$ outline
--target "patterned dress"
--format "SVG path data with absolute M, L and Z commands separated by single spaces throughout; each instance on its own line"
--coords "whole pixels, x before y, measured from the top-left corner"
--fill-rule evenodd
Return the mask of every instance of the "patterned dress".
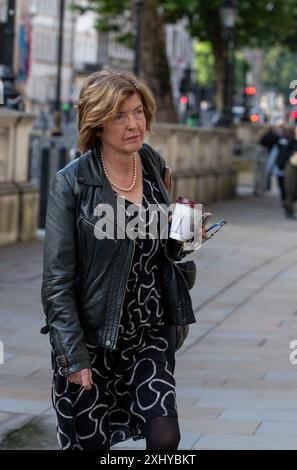
M 142 238 L 136 239 L 135 250 L 123 305 L 116 348 L 112 351 L 88 344 L 91 361 L 94 386 L 88 391 L 79 385 L 69 383 L 55 366 L 52 393 L 53 403 L 57 416 L 57 434 L 61 449 L 100 449 L 129 438 L 138 439 L 144 437 L 144 423 L 158 416 L 177 416 L 175 396 L 175 381 L 165 356 L 168 345 L 167 339 L 169 330 L 163 323 L 163 311 L 159 276 L 163 250 L 160 239 Z M 141 216 L 144 223 L 140 225 L 147 231 L 153 217 L 149 209 L 150 204 L 163 204 L 161 193 L 145 167 L 143 167 L 143 199 Z M 126 200 L 126 211 L 129 212 L 130 202 Z

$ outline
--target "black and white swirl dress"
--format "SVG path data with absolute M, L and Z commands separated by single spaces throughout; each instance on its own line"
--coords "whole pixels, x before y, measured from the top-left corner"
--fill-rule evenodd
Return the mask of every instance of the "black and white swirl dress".
M 69 383 L 56 366 L 54 373 L 52 393 L 53 402 L 57 417 L 57 434 L 61 449 L 100 449 L 129 438 L 143 438 L 143 424 L 153 418 L 161 416 L 177 416 L 175 394 L 175 381 L 165 357 L 168 345 L 167 341 L 168 329 L 163 323 L 163 313 L 160 283 L 160 264 L 163 254 L 160 238 L 137 238 L 122 311 L 116 348 L 112 351 L 101 348 L 95 345 L 88 345 L 91 361 L 94 386 L 87 392 L 81 386 Z M 143 227 L 147 230 L 154 216 L 149 210 L 151 204 L 159 204 L 163 202 L 160 191 L 145 167 L 143 167 L 143 201 L 141 215 L 144 221 Z M 126 210 L 129 211 L 130 203 L 126 200 Z

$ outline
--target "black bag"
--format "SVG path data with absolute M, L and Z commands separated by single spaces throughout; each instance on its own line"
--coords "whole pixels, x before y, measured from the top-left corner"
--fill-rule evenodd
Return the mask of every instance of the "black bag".
M 194 261 L 183 262 L 177 263 L 178 268 L 180 269 L 184 277 L 187 284 L 189 291 L 194 286 L 196 278 L 196 265 Z M 182 346 L 189 333 L 189 325 L 176 325 L 176 351 L 180 349 Z
M 196 265 L 194 261 L 187 261 L 185 262 L 181 262 L 177 263 L 178 268 L 179 268 L 183 275 L 187 284 L 188 290 L 192 289 L 195 283 L 196 277 Z

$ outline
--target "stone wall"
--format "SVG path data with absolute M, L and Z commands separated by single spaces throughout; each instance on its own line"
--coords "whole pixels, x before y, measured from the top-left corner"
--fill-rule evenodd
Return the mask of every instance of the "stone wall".
M 150 134 L 146 140 L 150 144 L 164 157 L 168 165 L 172 168 L 173 174 L 173 190 L 172 194 L 174 198 L 179 195 L 183 195 L 192 198 L 201 203 L 206 203 L 223 200 L 234 197 L 236 192 L 236 172 L 233 165 L 234 132 L 226 129 L 214 129 L 190 128 L 185 126 L 165 124 L 154 125 L 153 134 Z
M 32 116 L 25 113 L 9 110 L 4 108 L 0 108 L 0 245 L 20 241 L 29 240 L 35 237 L 38 219 L 39 201 L 39 192 L 37 188 L 28 182 L 29 135 L 31 130 Z
M 236 141 L 245 144 L 259 144 L 260 138 L 266 133 L 270 126 L 266 124 L 264 124 L 241 123 L 241 124 L 235 127 Z

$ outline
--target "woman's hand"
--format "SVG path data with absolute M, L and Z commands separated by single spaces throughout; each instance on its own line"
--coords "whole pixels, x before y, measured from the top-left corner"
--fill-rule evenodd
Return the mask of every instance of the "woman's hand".
M 202 228 L 202 235 L 201 233 L 202 237 L 202 240 L 204 240 L 208 238 L 208 236 L 206 232 L 206 230 L 207 230 L 205 225 L 203 225 Z
M 69 382 L 77 384 L 83 386 L 86 390 L 90 390 L 91 389 L 93 384 L 92 375 L 92 370 L 90 369 L 83 369 L 83 370 L 70 374 L 67 378 Z
M 206 225 L 202 225 L 202 228 L 200 228 L 199 235 L 201 236 L 202 240 L 208 239 L 208 234 L 207 236 L 206 229 L 207 231 Z M 171 224 L 173 217 L 171 214 L 168 219 L 169 223 Z M 183 242 L 178 242 L 181 244 L 183 244 Z

